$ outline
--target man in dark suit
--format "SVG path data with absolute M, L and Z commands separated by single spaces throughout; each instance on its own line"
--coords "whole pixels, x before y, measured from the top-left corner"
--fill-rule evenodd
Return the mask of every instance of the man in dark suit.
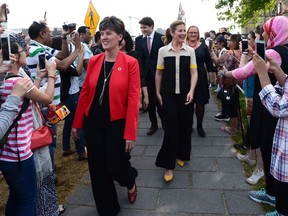
M 142 47 L 142 40 L 144 36 L 142 35 L 144 34 L 137 36 L 135 39 L 135 51 L 136 51 L 140 52 Z
M 147 135 L 151 135 L 155 133 L 158 129 L 158 124 L 157 122 L 156 109 L 162 123 L 162 127 L 164 130 L 163 113 L 162 108 L 159 103 L 156 96 L 155 81 L 155 75 L 158 57 L 158 51 L 164 44 L 161 38 L 163 35 L 155 31 L 154 30 L 154 21 L 149 17 L 143 17 L 139 22 L 141 31 L 144 36 L 139 44 L 135 43 L 135 49 L 140 51 L 141 56 L 142 60 L 142 67 L 143 75 L 146 81 L 148 93 L 149 103 L 148 109 L 149 117 L 151 123 L 151 127 L 147 130 Z

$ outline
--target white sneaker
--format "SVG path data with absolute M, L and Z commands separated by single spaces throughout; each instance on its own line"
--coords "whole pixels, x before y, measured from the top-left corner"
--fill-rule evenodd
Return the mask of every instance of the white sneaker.
M 252 159 L 249 158 L 248 155 L 249 154 L 243 155 L 239 153 L 236 154 L 236 155 L 238 159 L 242 161 L 247 163 L 252 166 L 256 164 L 256 161 Z
M 259 180 L 264 176 L 264 172 L 263 170 L 255 169 L 250 177 L 245 180 L 248 182 L 248 183 L 253 185 L 258 183 Z

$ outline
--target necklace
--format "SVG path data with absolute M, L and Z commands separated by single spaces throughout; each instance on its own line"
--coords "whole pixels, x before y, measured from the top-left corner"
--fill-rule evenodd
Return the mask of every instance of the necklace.
M 103 67 L 104 73 L 104 80 L 102 89 L 99 99 L 99 104 L 101 105 L 102 103 L 105 89 L 107 80 L 108 80 L 112 72 L 114 67 L 114 62 L 113 65 L 109 73 L 108 74 L 107 76 L 106 67 L 106 63 L 108 62 L 104 61 L 104 67 L 103 65 L 104 69 Z
M 189 45 L 190 47 L 195 48 L 196 47 L 198 42 L 196 41 L 196 42 L 193 46 L 190 41 Z

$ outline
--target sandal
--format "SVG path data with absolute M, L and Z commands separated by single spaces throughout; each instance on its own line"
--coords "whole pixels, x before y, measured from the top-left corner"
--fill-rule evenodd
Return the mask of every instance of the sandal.
M 58 205 L 58 209 L 59 215 L 60 215 L 65 212 L 66 208 L 66 206 L 64 205 Z
M 221 129 L 222 131 L 228 133 L 228 134 L 232 134 L 236 132 L 237 131 L 232 131 L 230 127 L 226 126 L 222 126 Z

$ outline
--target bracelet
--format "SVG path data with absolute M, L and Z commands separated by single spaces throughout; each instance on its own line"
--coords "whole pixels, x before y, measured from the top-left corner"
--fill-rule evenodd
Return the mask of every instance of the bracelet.
M 66 37 L 60 37 L 64 40 L 66 40 L 68 38 Z
M 221 74 L 221 76 L 223 79 L 226 78 L 225 73 L 226 75 L 226 71 L 222 71 Z
M 56 78 L 53 76 L 49 76 L 46 78 L 51 78 L 55 80 Z
M 36 75 L 35 80 L 43 81 L 42 80 L 42 78 L 41 78 L 37 76 Z

